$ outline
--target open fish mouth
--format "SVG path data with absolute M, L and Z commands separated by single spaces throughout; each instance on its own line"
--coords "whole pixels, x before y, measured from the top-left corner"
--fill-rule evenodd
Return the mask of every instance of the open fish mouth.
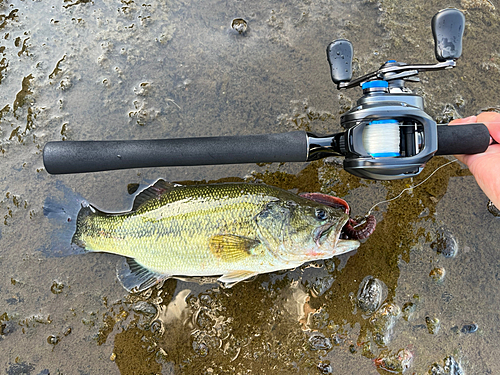
M 327 223 L 323 225 L 322 225 L 315 229 L 314 234 L 314 242 L 319 246 L 328 236 L 331 230 L 335 225 L 332 223 Z
M 374 231 L 376 226 L 376 220 L 373 215 L 369 215 L 361 220 L 357 221 L 353 219 L 348 219 L 342 230 L 340 237 L 342 239 L 348 239 L 359 240 L 368 238 Z M 346 214 L 349 214 L 350 209 L 348 204 L 343 199 L 325 194 L 321 193 L 301 193 L 300 196 L 331 207 L 343 209 Z M 323 226 L 317 229 L 318 233 L 317 239 L 315 234 L 315 242 L 319 245 L 320 241 L 328 231 L 331 228 L 322 229 Z

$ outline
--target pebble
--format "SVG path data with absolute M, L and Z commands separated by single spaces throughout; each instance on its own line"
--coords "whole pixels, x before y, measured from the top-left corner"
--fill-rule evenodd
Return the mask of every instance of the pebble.
M 466 324 L 462 327 L 461 332 L 465 334 L 473 333 L 477 331 L 478 329 L 478 325 L 474 323 L 470 323 L 472 324 Z
M 440 364 L 434 363 L 431 367 L 429 371 L 430 375 L 444 375 L 446 374 L 444 368 Z
M 151 323 L 150 331 L 155 335 L 161 335 L 163 332 L 163 326 L 160 320 L 156 320 Z
M 444 366 L 437 363 L 434 363 L 429 370 L 429 374 L 434 375 L 465 375 L 465 374 L 459 363 L 451 356 L 449 356 L 444 359 Z
M 500 209 L 499 209 L 495 206 L 491 200 L 490 200 L 487 205 L 487 208 L 490 213 L 494 216 L 496 217 L 500 217 Z
M 13 321 L 4 321 L 0 319 L 0 338 L 12 333 L 15 329 L 15 325 Z
M 53 281 L 53 283 L 51 287 L 51 292 L 54 294 L 58 294 L 62 293 L 64 286 L 63 282 Z
M 425 319 L 428 332 L 431 334 L 437 334 L 440 328 L 440 322 L 438 318 L 430 318 L 428 315 Z
M 464 375 L 464 372 L 459 363 L 455 360 L 453 356 L 449 356 L 444 359 L 445 366 L 444 364 L 444 369 L 446 372 L 446 374 L 453 375 Z
M 387 297 L 387 288 L 385 284 L 380 280 L 371 276 L 366 276 L 361 283 L 358 291 L 357 300 L 359 308 L 368 314 L 374 313 L 381 305 Z
M 420 299 L 419 295 L 416 294 L 412 296 L 413 300 L 414 301 L 409 301 L 404 304 L 402 308 L 402 312 L 403 318 L 407 321 L 409 321 L 412 317 L 417 308 L 418 303 Z
M 318 277 L 313 280 L 311 287 L 312 291 L 315 295 L 315 296 L 319 297 L 325 294 L 332 286 L 335 280 L 335 278 L 330 276 L 325 276 L 323 277 Z
M 231 28 L 240 34 L 244 34 L 247 30 L 248 26 L 248 22 L 241 18 L 237 18 L 233 19 L 231 24 Z
M 369 321 L 372 328 L 373 338 L 376 344 L 380 346 L 386 346 L 391 339 L 393 331 L 394 326 L 401 315 L 401 310 L 398 305 L 390 304 L 386 303 L 377 310 L 372 316 Z
M 444 268 L 445 267 L 435 267 L 430 271 L 429 275 L 433 280 L 437 282 L 441 282 L 444 280 L 446 272 Z
M 332 345 L 330 339 L 320 334 L 314 334 L 316 335 L 312 335 L 309 339 L 309 342 L 311 350 L 328 350 L 332 348 Z
M 52 345 L 57 345 L 59 343 L 60 339 L 60 337 L 55 335 L 51 335 L 47 338 L 47 342 Z
M 333 369 L 329 361 L 321 361 L 317 366 L 317 367 L 321 374 L 331 374 L 333 373 Z
M 410 350 L 405 348 L 406 349 L 401 349 L 395 354 L 388 352 L 383 352 L 379 357 L 374 360 L 375 365 L 379 368 L 391 373 L 402 373 L 410 367 L 413 359 L 413 354 Z
M 156 315 L 157 311 L 156 307 L 144 301 L 140 301 L 135 304 L 132 308 L 134 312 L 139 313 L 146 315 Z
M 435 250 L 438 253 L 442 255 L 447 258 L 451 258 L 456 256 L 458 249 L 458 242 L 450 231 L 445 229 L 440 229 L 437 234 L 437 239 L 431 243 L 431 248 Z

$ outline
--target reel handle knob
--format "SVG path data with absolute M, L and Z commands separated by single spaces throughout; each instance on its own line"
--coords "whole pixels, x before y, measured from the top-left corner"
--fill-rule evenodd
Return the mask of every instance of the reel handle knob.
M 333 82 L 337 85 L 342 82 L 349 82 L 352 78 L 352 69 L 353 47 L 350 41 L 343 39 L 337 39 L 328 45 L 327 50 L 327 57 L 331 70 L 331 75 Z
M 435 46 L 435 54 L 438 61 L 443 62 L 457 59 L 461 56 L 462 50 L 462 39 L 465 23 L 465 18 L 462 12 L 457 9 L 448 8 L 440 11 L 433 16 L 431 23 Z

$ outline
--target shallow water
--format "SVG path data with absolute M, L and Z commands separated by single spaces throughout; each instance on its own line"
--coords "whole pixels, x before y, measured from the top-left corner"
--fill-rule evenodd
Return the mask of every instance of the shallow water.
M 126 184 L 151 182 L 160 177 L 170 181 L 193 181 L 238 178 L 257 180 L 296 191 L 323 191 L 348 200 L 354 216 L 364 214 L 371 206 L 422 180 L 448 159 L 436 156 L 417 179 L 383 183 L 361 180 L 347 174 L 337 164 L 324 162 L 131 170 L 67 176 L 49 176 L 43 168 L 41 150 L 48 140 L 128 139 L 253 134 L 305 129 L 319 134 L 340 131 L 339 118 L 361 94 L 360 89 L 338 92 L 331 81 L 324 49 L 331 40 L 341 37 L 352 40 L 355 51 L 354 77 L 372 70 L 388 59 L 414 63 L 432 63 L 434 59 L 430 20 L 438 10 L 451 5 L 464 11 L 467 20 L 462 57 L 454 70 L 421 74 L 422 82 L 411 86 L 425 98 L 427 112 L 441 122 L 499 107 L 500 55 L 499 0 L 425 1 L 261 1 L 257 2 L 187 1 L 2 1 L 0 7 L 0 150 L 1 154 L 0 231 L 0 326 L 0 372 L 10 374 L 130 374 L 321 373 L 317 366 L 333 373 L 377 374 L 373 358 L 407 348 L 414 357 L 408 373 L 426 374 L 432 365 L 452 354 L 467 374 L 500 373 L 498 339 L 500 297 L 499 220 L 487 211 L 487 199 L 465 168 L 457 163 L 444 167 L 426 183 L 374 212 L 379 222 L 375 233 L 354 253 L 284 272 L 261 276 L 227 290 L 213 284 L 173 280 L 140 295 L 128 295 L 115 278 L 116 256 L 96 253 L 60 258 L 47 257 L 40 249 L 48 248 L 55 227 L 43 216 L 42 205 L 47 196 L 62 197 L 61 184 L 106 211 L 128 210 L 132 202 Z M 387 285 L 387 302 L 406 310 L 382 328 L 355 306 L 359 285 L 369 274 Z M 444 227 L 459 242 L 456 257 L 446 258 L 430 246 Z M 249 22 L 245 35 L 230 31 L 231 21 L 239 16 Z M 445 268 L 445 279 L 438 283 L 428 275 L 435 266 Z M 432 334 L 425 320 L 439 319 L 440 330 Z M 477 332 L 462 333 L 463 325 L 477 323 Z

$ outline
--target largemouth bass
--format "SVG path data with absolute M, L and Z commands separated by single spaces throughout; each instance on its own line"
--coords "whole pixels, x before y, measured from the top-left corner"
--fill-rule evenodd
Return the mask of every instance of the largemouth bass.
M 186 276 L 220 276 L 218 280 L 229 286 L 258 274 L 293 268 L 311 260 L 324 259 L 356 249 L 359 245 L 359 241 L 339 239 L 342 228 L 348 219 L 346 207 L 334 207 L 325 205 L 278 188 L 259 184 L 234 183 L 185 186 L 175 186 L 160 180 L 137 195 L 131 211 L 123 213 L 105 213 L 90 205 L 82 206 L 77 216 L 76 230 L 72 238 L 73 245 L 89 251 L 114 253 L 127 257 L 118 271 L 118 277 L 127 291 L 141 291 L 166 278 Z

